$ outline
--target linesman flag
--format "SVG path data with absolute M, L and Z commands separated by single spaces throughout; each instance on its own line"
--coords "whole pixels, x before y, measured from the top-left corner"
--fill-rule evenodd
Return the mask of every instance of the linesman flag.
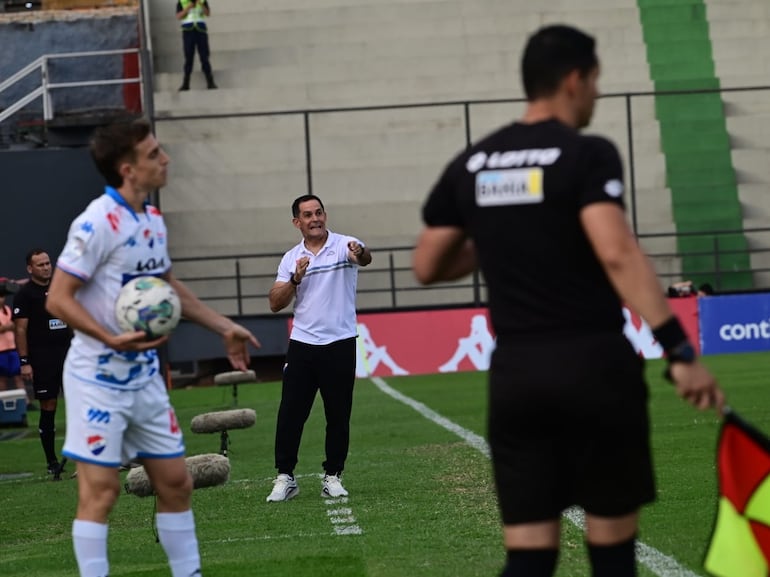
M 768 577 L 770 573 L 770 439 L 736 415 L 734 411 L 728 411 L 722 425 L 717 451 L 717 467 L 719 487 L 718 511 L 704 565 L 707 571 L 715 577 Z

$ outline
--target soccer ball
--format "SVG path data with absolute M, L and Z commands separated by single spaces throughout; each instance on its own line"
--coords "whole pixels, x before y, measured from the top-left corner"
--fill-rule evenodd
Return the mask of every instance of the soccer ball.
M 124 331 L 145 331 L 150 339 L 169 334 L 177 325 L 180 319 L 182 306 L 179 297 L 170 285 L 161 278 L 150 276 L 142 276 L 133 279 L 123 286 L 120 291 L 116 303 L 116 318 L 119 325 Z

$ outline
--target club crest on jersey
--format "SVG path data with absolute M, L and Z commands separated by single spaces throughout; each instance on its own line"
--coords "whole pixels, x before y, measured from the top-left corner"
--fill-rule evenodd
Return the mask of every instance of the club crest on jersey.
M 544 198 L 543 193 L 543 169 L 538 167 L 489 171 L 481 171 L 476 176 L 475 198 L 477 206 L 483 207 L 528 204 L 542 203 Z
M 102 436 L 98 435 L 88 436 L 87 441 L 88 447 L 92 454 L 98 456 L 103 452 L 106 447 L 106 440 Z

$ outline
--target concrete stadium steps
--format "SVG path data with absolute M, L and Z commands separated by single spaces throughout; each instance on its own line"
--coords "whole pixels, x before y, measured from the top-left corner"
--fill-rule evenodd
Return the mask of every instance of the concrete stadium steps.
M 611 2 L 581 3 L 581 9 L 567 8 L 563 2 L 543 2 L 535 9 L 522 2 L 481 1 L 471 6 L 456 0 L 405 3 L 380 1 L 353 5 L 321 0 L 310 7 L 287 5 L 264 7 L 257 3 L 215 7 L 210 23 L 213 64 L 220 88 L 236 90 L 242 87 L 254 87 L 251 95 L 245 92 L 208 99 L 184 97 L 171 101 L 162 94 L 176 91 L 181 81 L 182 54 L 178 24 L 165 3 L 150 2 L 158 98 L 156 109 L 162 114 L 198 113 L 203 106 L 236 104 L 238 110 L 268 110 L 290 106 L 346 106 L 454 99 L 501 98 L 521 93 L 517 80 L 520 50 L 526 35 L 543 23 L 568 21 L 585 26 L 596 35 L 601 45 L 614 45 L 614 49 L 603 52 L 604 79 L 612 89 L 649 89 L 636 7 L 631 0 L 613 4 L 613 11 L 602 10 Z M 306 90 L 296 90 L 298 83 Z
M 393 238 L 396 229 L 411 243 L 419 227 L 419 207 L 445 162 L 465 146 L 465 132 L 461 106 L 314 115 L 310 120 L 313 190 L 323 198 L 331 213 L 345 205 L 356 206 L 355 222 L 365 221 L 375 210 L 370 206 L 407 202 L 416 207 L 411 214 L 404 214 L 397 225 L 372 223 L 365 231 Z M 172 157 L 170 185 L 161 192 L 161 207 L 167 216 L 179 211 L 187 213 L 214 208 L 253 210 L 275 209 L 285 227 L 276 231 L 277 242 L 283 246 L 296 241 L 296 231 L 288 224 L 290 203 L 306 191 L 304 135 L 301 117 L 283 116 L 195 121 L 199 128 L 192 128 L 189 122 L 158 122 L 159 137 Z M 242 146 L 229 150 L 221 143 L 236 130 L 243 134 Z M 204 141 L 188 139 L 190 132 L 196 130 L 205 135 Z M 188 166 L 195 166 L 196 172 L 187 171 Z M 415 228 L 404 229 L 404 222 Z M 274 134 L 284 134 L 277 140 Z
M 755 92 L 726 92 L 722 94 L 727 129 L 742 215 L 744 228 L 768 228 L 770 221 L 770 200 L 767 195 L 770 188 L 770 176 L 767 171 L 770 160 L 770 90 Z M 765 0 L 731 0 L 727 2 L 707 0 L 707 7 L 716 73 L 723 87 L 767 86 L 770 75 L 770 44 L 767 40 L 770 29 L 770 6 Z M 770 269 L 770 232 L 745 234 L 749 250 L 752 269 Z M 754 284 L 758 287 L 770 287 L 770 271 L 755 273 Z
M 285 251 L 299 239 L 289 220 L 290 201 L 307 190 L 303 117 L 164 120 L 175 116 L 242 113 L 522 97 L 519 76 L 520 52 L 527 35 L 542 24 L 568 22 L 582 27 L 596 36 L 602 61 L 601 90 L 605 93 L 652 90 L 638 10 L 634 0 L 544 0 L 535 4 L 521 0 L 406 0 L 215 0 L 209 22 L 213 69 L 220 90 L 206 90 L 197 59 L 190 92 L 180 93 L 182 59 L 181 36 L 172 8 L 165 0 L 150 0 L 158 135 L 172 156 L 170 185 L 161 192 L 161 205 L 170 227 L 173 257 Z M 420 227 L 420 209 L 428 191 L 449 159 L 466 145 L 463 107 L 434 108 L 310 115 L 312 188 L 328 206 L 330 229 L 362 237 L 372 247 L 413 244 Z M 637 221 L 642 232 L 668 231 L 673 228 L 652 98 L 639 97 L 633 103 L 637 193 Z M 624 99 L 602 99 L 591 131 L 610 136 L 623 154 L 628 176 L 628 147 Z M 521 104 L 485 104 L 471 106 L 471 135 L 474 140 L 520 115 Z M 407 291 L 399 304 L 432 304 L 470 299 L 446 289 L 433 292 Z M 359 296 L 359 306 L 390 306 L 387 297 L 366 292 Z M 412 283 L 408 261 L 397 275 Z M 361 282 L 386 283 L 385 277 L 378 273 Z M 654 241 L 660 252 L 666 252 L 664 239 Z M 262 312 L 266 302 L 247 305 Z M 273 275 L 278 261 L 267 268 Z
M 739 229 L 744 221 L 730 149 L 730 139 L 721 95 L 712 93 L 656 97 L 657 115 L 661 124 L 661 143 L 666 155 L 666 184 L 672 188 L 672 203 L 678 231 L 683 232 Z M 688 0 L 676 3 L 665 0 L 639 0 L 641 19 L 648 50 L 651 74 L 658 89 L 663 90 L 719 88 L 720 82 L 713 38 L 734 38 L 741 27 L 730 24 L 712 29 L 705 0 Z M 692 253 L 683 260 L 685 275 L 697 282 L 710 281 L 711 271 L 718 267 L 727 272 L 721 275 L 720 289 L 743 289 L 752 287 L 754 279 L 744 272 L 750 265 L 749 256 L 736 252 L 747 248 L 747 239 L 740 234 L 729 238 L 719 237 L 720 247 L 728 250 L 717 257 L 708 255 L 717 239 L 706 236 L 686 236 L 677 240 L 680 251 Z
M 172 258 L 261 253 L 284 252 L 300 240 L 299 234 L 292 225 L 289 206 L 294 197 L 293 193 L 287 200 L 287 207 L 251 208 L 222 208 L 212 207 L 205 211 L 199 210 L 164 212 L 165 221 L 175 234 L 170 245 Z M 377 205 L 373 208 L 370 204 L 347 204 L 343 206 L 328 203 L 328 226 L 330 230 L 357 237 L 373 248 L 393 246 L 413 246 L 420 227 L 419 218 L 422 200 L 409 202 L 391 202 Z
M 731 0 L 727 2 L 715 0 L 707 0 L 707 11 L 717 75 L 723 87 L 732 87 L 758 85 L 766 85 L 770 72 L 770 45 L 767 40 L 770 30 L 770 5 L 763 0 Z

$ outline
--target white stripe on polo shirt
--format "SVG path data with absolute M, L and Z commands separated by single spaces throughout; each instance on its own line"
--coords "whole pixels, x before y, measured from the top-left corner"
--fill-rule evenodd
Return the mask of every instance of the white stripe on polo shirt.
M 284 255 L 279 266 L 276 281 L 288 282 L 296 267 L 296 261 L 305 255 L 311 259 L 307 271 L 296 291 L 293 325 L 290 338 L 303 343 L 315 345 L 322 345 L 357 336 L 356 319 L 356 292 L 358 272 L 358 265 L 348 260 L 348 242 L 353 241 L 363 244 L 357 238 L 334 233 L 328 230 L 328 238 L 322 249 L 315 255 L 305 247 L 304 239 Z

